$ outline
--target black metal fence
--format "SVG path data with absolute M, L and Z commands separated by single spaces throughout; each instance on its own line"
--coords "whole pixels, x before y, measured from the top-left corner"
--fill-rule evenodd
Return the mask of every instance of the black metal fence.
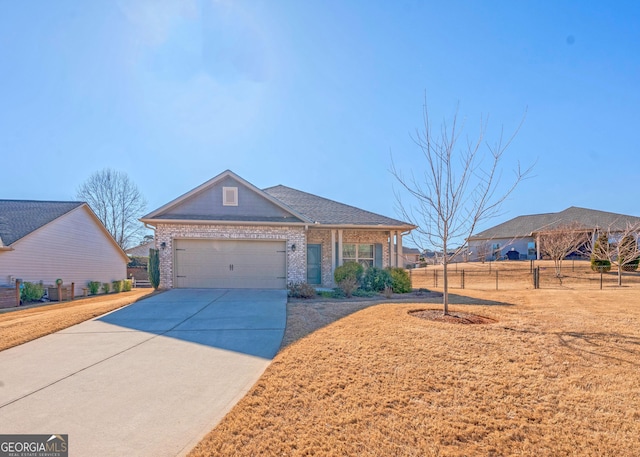
M 467 263 L 454 263 L 448 265 L 448 281 L 450 289 L 506 290 L 527 289 L 608 289 L 622 286 L 640 288 L 640 271 L 623 271 L 619 274 L 616 266 L 612 266 L 611 271 L 593 271 L 589 262 L 566 260 L 562 262 L 560 271 L 556 270 L 553 262 L 547 261 Z M 409 270 L 411 276 L 413 288 L 442 288 L 444 279 L 442 265 L 438 265 Z

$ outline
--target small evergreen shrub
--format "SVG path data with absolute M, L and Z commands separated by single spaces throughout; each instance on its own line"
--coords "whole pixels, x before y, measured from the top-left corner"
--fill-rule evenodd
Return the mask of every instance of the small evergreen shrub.
M 609 250 L 609 244 L 608 239 L 606 234 L 601 234 L 596 241 L 593 251 L 591 255 L 591 270 L 598 272 L 609 272 L 611 269 L 611 262 L 607 259 L 607 254 Z
M 367 290 L 365 290 L 361 288 L 358 288 L 352 292 L 352 296 L 357 297 L 374 297 L 378 295 L 378 292 Z
M 624 271 L 628 271 L 626 272 L 633 271 L 637 271 L 640 263 L 640 257 L 638 258 L 630 261 L 622 265 L 623 272 Z
M 114 280 L 116 281 L 112 281 L 112 289 L 114 293 L 119 293 L 121 292 L 123 287 L 123 284 L 122 280 Z
M 288 296 L 295 298 L 312 298 L 316 296 L 316 291 L 314 287 L 304 282 L 300 282 L 296 283 L 290 283 L 288 289 Z
M 21 300 L 25 303 L 30 302 L 35 302 L 40 300 L 44 295 L 44 287 L 42 284 L 27 282 L 21 284 L 20 295 Z
M 123 282 L 123 286 L 122 290 L 125 292 L 131 291 L 132 289 L 132 280 L 128 279 L 126 279 L 121 282 Z
M 370 267 L 365 272 L 361 282 L 361 288 L 367 291 L 382 292 L 386 287 L 390 287 L 392 284 L 392 278 L 391 273 L 387 270 L 375 267 Z
M 102 292 L 106 294 L 108 294 L 110 292 L 111 284 L 109 283 L 103 283 L 102 286 Z
M 94 295 L 98 294 L 99 290 L 100 290 L 101 284 L 99 281 L 89 281 L 87 284 L 88 290 L 89 288 L 89 293 L 90 295 Z
M 356 286 L 358 285 L 362 277 L 364 269 L 362 265 L 357 262 L 350 261 L 345 263 L 341 266 L 337 267 L 334 272 L 334 279 L 337 285 L 346 279 L 350 278 L 355 280 Z
M 395 293 L 408 293 L 412 291 L 411 277 L 407 271 L 401 268 L 397 267 L 392 267 L 389 269 L 390 275 L 392 280 L 391 287 Z

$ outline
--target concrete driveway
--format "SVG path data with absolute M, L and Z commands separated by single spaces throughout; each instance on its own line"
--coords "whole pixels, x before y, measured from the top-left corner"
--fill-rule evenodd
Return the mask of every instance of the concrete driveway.
M 17 347 L 0 352 L 0 434 L 68 434 L 70 456 L 168 456 L 185 455 L 221 419 L 258 379 L 277 352 L 284 333 L 286 318 L 286 290 L 196 290 L 172 290 L 141 301 L 122 309 Z

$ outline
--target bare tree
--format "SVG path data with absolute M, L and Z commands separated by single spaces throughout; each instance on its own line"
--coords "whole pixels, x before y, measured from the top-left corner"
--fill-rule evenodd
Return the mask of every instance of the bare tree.
M 457 125 L 457 109 L 450 126 L 444 121 L 438 133 L 433 131 L 426 104 L 423 108 L 424 130 L 417 130 L 413 139 L 421 153 L 424 170 L 418 178 L 412 173 L 406 178 L 392 160 L 391 172 L 401 186 L 410 196 L 413 204 L 409 205 L 403 203 L 400 192 L 396 192 L 397 206 L 403 218 L 418 227 L 411 235 L 415 244 L 423 249 L 429 244 L 443 253 L 443 312 L 448 315 L 448 262 L 467 246 L 467 241 L 480 223 L 497 215 L 501 204 L 530 172 L 532 167 L 523 171 L 518 163 L 513 182 L 500 194 L 500 174 L 499 166 L 507 149 L 521 126 L 505 141 L 502 132 L 496 144 L 485 143 L 486 120 L 482 120 L 477 140 L 473 142 L 467 140 L 459 144 L 460 136 L 464 128 Z M 455 252 L 449 253 L 450 244 L 455 241 L 461 242 Z
M 558 226 L 554 228 L 543 231 L 539 233 L 540 251 L 554 261 L 555 272 L 556 278 L 562 278 L 561 272 L 562 262 L 569 254 L 577 251 L 580 248 L 586 245 L 590 238 L 589 233 L 582 225 L 576 222 L 570 222 Z
M 124 249 L 134 244 L 136 240 L 144 233 L 144 228 L 138 220 L 144 213 L 146 206 L 146 201 L 136 185 L 131 181 L 126 173 L 106 168 L 92 174 L 77 190 L 77 198 L 87 202 L 117 243 Z
M 591 256 L 598 260 L 606 260 L 617 267 L 618 277 L 618 285 L 622 286 L 622 272 L 626 270 L 633 269 L 637 267 L 640 256 L 640 248 L 638 242 L 640 238 L 640 222 L 633 223 L 627 222 L 624 226 L 620 227 L 611 226 L 604 230 L 600 230 L 598 236 L 594 236 L 587 245 L 587 249 Z

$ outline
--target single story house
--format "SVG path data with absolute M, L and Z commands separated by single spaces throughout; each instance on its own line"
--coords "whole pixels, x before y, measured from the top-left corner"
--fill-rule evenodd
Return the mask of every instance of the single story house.
M 631 216 L 608 212 L 577 207 L 571 207 L 559 212 L 520 216 L 495 226 L 472 236 L 468 240 L 468 260 L 494 260 L 507 258 L 511 259 L 532 260 L 541 258 L 539 238 L 540 233 L 571 223 L 577 223 L 592 235 L 600 230 L 623 231 L 628 224 L 640 224 L 640 217 Z
M 281 185 L 260 189 L 228 170 L 139 219 L 147 226 L 154 229 L 160 261 L 160 288 L 262 288 L 285 289 L 289 283 L 304 282 L 321 287 L 334 287 L 333 273 L 336 267 L 347 261 L 357 261 L 364 265 L 381 267 L 402 266 L 402 236 L 416 227 L 407 223 Z
M 125 252 L 129 257 L 138 257 L 149 258 L 149 249 L 155 248 L 155 241 L 153 240 L 143 242 L 136 246 L 126 249 Z
M 401 259 L 402 257 L 401 265 L 405 267 L 410 266 L 408 267 L 412 268 L 420 262 L 421 254 L 419 248 L 414 248 L 403 246 L 402 249 Z
M 15 286 L 15 279 L 53 285 L 57 279 L 62 279 L 65 286 L 75 282 L 75 294 L 80 295 L 88 281 L 109 282 L 126 278 L 126 266 L 129 259 L 88 205 L 83 202 L 36 201 L 22 200 L 0 200 L 0 286 Z

